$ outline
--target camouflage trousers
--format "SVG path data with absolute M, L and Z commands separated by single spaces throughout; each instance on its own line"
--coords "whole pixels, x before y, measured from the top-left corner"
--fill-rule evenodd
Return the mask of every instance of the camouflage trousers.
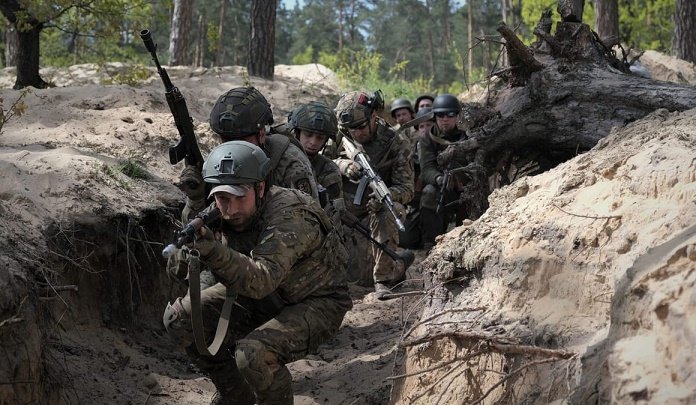
M 348 272 L 349 280 L 353 281 L 357 280 L 360 285 L 370 285 L 375 282 L 388 282 L 398 278 L 397 263 L 388 255 L 383 252 L 380 248 L 356 231 L 345 226 L 344 230 L 345 244 L 349 254 Z M 371 237 L 387 246 L 396 252 L 399 235 L 395 220 L 387 208 L 383 206 L 376 214 L 361 207 L 356 206 L 351 203 L 348 207 L 370 231 Z M 404 208 L 399 204 L 395 204 L 396 213 L 403 218 Z M 366 279 L 365 270 L 371 267 L 372 280 Z
M 177 319 L 168 328 L 169 333 L 182 345 L 195 364 L 210 377 L 226 404 L 293 404 L 293 398 L 290 373 L 285 364 L 302 358 L 308 354 L 316 352 L 319 345 L 332 337 L 338 330 L 345 314 L 352 305 L 347 292 L 326 296 L 309 298 L 297 304 L 285 304 L 276 292 L 260 300 L 239 296 L 233 308 L 225 340 L 217 354 L 212 357 L 200 355 L 193 344 L 193 334 L 190 317 L 191 309 L 188 295 L 179 301 L 180 307 Z M 226 288 L 218 283 L 201 291 L 204 330 L 208 345 L 213 340 L 219 317 L 226 295 Z

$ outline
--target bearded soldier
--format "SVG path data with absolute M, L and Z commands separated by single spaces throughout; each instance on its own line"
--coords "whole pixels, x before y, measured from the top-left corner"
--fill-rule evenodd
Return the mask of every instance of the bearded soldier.
M 336 333 L 346 312 L 352 307 L 346 284 L 345 273 L 346 252 L 339 236 L 324 210 L 311 197 L 297 190 L 270 186 L 266 180 L 271 161 L 258 146 L 244 141 L 232 141 L 220 145 L 211 152 L 203 167 L 203 179 L 213 187 L 210 193 L 216 200 L 206 211 L 220 210 L 222 219 L 198 231 L 196 240 L 185 248 L 186 256 L 200 257 L 200 263 L 211 269 L 218 283 L 200 292 L 206 342 L 210 342 L 227 297 L 236 295 L 236 305 L 231 307 L 227 332 L 221 347 L 214 356 L 201 355 L 193 343 L 196 332 L 192 326 L 192 304 L 191 294 L 177 300 L 166 309 L 164 320 L 166 329 L 186 350 L 197 366 L 209 375 L 217 390 L 213 404 L 293 404 L 292 376 L 285 364 L 299 359 L 314 351 Z M 174 270 L 178 277 L 186 275 L 188 262 L 182 261 Z
M 336 108 L 336 113 L 339 123 L 355 144 L 368 158 L 371 166 L 388 188 L 395 213 L 401 217 L 404 213 L 404 205 L 412 199 L 414 189 L 413 168 L 408 144 L 377 114 L 384 107 L 380 91 L 370 95 L 361 91 L 346 93 L 339 101 Z M 384 203 L 374 196 L 370 197 L 363 195 L 363 200 L 354 205 L 353 201 L 358 189 L 355 181 L 361 177 L 364 168 L 354 161 L 352 155 L 335 160 L 344 178 L 343 187 L 347 206 L 356 217 L 367 222 L 373 238 L 395 250 L 398 242 L 398 229 L 394 218 Z M 404 279 L 406 269 L 413 261 L 413 252 L 407 251 L 407 260 L 395 260 L 373 245 L 371 248 L 374 265 L 372 273 L 377 298 L 384 299 L 393 287 Z

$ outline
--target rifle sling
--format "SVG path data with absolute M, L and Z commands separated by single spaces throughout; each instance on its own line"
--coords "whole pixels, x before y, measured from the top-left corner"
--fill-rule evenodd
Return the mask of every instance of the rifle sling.
M 209 346 L 207 345 L 203 326 L 201 302 L 200 277 L 200 261 L 197 254 L 190 254 L 188 259 L 189 279 L 189 293 L 191 308 L 191 319 L 194 336 L 195 345 L 199 353 L 206 356 L 215 356 L 219 350 L 225 338 L 227 331 L 232 307 L 235 300 L 235 296 L 228 287 L 226 290 L 226 297 L 222 309 L 213 341 Z

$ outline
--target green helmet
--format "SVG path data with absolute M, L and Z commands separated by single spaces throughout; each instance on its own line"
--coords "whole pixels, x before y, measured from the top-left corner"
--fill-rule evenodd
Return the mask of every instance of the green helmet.
M 202 175 L 205 182 L 216 185 L 227 185 L 250 184 L 257 183 L 263 181 L 268 173 L 270 160 L 261 148 L 249 142 L 236 140 L 223 143 L 213 149 L 204 163 L 202 171 Z
M 338 121 L 343 127 L 350 128 L 356 128 L 362 125 L 370 119 L 373 111 L 379 111 L 384 108 L 384 102 L 380 89 L 372 95 L 374 96 L 369 96 L 366 92 L 360 91 L 355 91 L 344 94 L 338 102 L 336 109 L 336 114 Z
M 209 122 L 212 130 L 223 138 L 228 140 L 241 138 L 258 133 L 261 128 L 265 126 L 273 123 L 272 111 L 268 102 L 264 96 L 254 87 L 238 87 L 230 90 L 219 97 L 211 111 Z
M 432 109 L 432 113 L 441 113 L 454 112 L 458 113 L 461 112 L 461 106 L 458 100 L 454 95 L 450 94 L 441 94 L 436 97 L 433 102 Z
M 400 109 L 404 108 L 408 109 L 413 115 L 414 111 L 410 101 L 408 99 L 402 98 L 398 98 L 393 101 L 391 105 L 391 110 L 390 110 L 392 118 L 394 118 L 395 114 L 396 111 Z
M 324 103 L 317 101 L 313 101 L 309 103 L 301 105 L 294 110 L 290 115 L 288 119 L 289 126 L 293 130 L 303 130 L 324 135 L 331 139 L 335 140 L 338 129 L 338 124 L 337 119 L 333 111 Z

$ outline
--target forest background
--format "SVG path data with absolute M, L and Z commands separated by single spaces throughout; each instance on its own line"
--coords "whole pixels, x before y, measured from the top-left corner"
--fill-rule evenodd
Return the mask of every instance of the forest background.
M 502 20 L 529 44 L 535 40 L 533 32 L 544 10 L 553 10 L 553 21 L 559 20 L 554 0 L 307 0 L 293 3 L 290 9 L 285 2 L 260 2 L 274 4 L 275 12 L 273 62 L 269 65 L 320 63 L 336 71 L 345 88 L 383 89 L 389 98 L 415 95 L 424 92 L 447 92 L 458 94 L 505 66 L 500 36 L 495 29 Z M 0 47 L 4 52 L 3 66 L 15 66 L 16 54 L 12 47 L 13 31 L 26 29 L 32 24 L 40 23 L 40 67 L 61 67 L 84 63 L 94 63 L 101 66 L 117 61 L 131 65 L 129 72 L 113 78 L 114 82 L 129 83 L 149 76 L 150 57 L 137 33 L 148 27 L 157 43 L 162 64 L 208 67 L 234 65 L 249 66 L 252 8 L 257 1 L 225 0 L 57 0 L 49 2 L 38 0 L 13 0 L 3 5 Z M 597 31 L 598 16 L 616 13 L 611 30 L 618 31 L 608 44 L 619 43 L 627 50 L 656 50 L 689 60 L 696 52 L 679 50 L 677 18 L 679 4 L 691 0 L 585 0 L 583 20 Z M 6 11 L 10 2 L 19 5 L 21 13 L 14 12 L 19 23 L 12 24 Z M 171 45 L 176 40 L 178 44 L 174 55 Z

